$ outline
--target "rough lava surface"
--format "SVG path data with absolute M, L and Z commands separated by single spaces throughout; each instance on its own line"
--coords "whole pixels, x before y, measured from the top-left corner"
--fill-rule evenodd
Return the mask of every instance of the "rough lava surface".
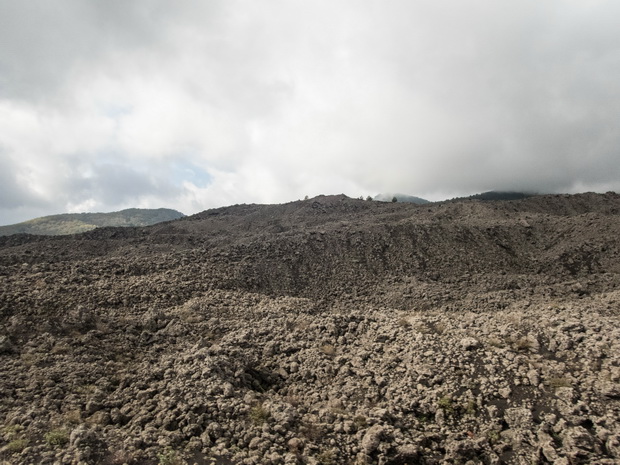
M 609 193 L 531 197 L 523 200 L 488 202 L 465 200 L 426 205 L 365 201 L 329 195 L 282 205 L 242 205 L 212 210 L 179 220 L 143 228 L 104 228 L 74 236 L 50 237 L 19 235 L 0 238 L 0 464 L 321 464 L 620 464 L 620 195 Z

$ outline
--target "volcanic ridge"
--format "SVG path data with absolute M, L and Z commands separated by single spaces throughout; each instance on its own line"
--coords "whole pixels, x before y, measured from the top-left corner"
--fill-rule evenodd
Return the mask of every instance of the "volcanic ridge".
M 329 195 L 280 205 L 240 205 L 216 209 L 147 227 L 103 228 L 69 236 L 10 235 L 0 239 L 0 464 L 97 464 L 118 465 L 227 464 L 318 465 L 341 464 L 620 464 L 620 194 L 542 195 L 513 200 L 462 199 L 430 204 L 367 201 Z

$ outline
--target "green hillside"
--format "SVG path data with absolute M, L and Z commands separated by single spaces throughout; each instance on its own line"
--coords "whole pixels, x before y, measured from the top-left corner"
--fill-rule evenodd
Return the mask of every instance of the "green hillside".
M 186 216 L 175 210 L 162 208 L 158 209 L 142 209 L 132 208 L 116 212 L 104 213 L 70 213 L 54 215 L 37 218 L 13 225 L 0 226 L 0 236 L 23 233 L 39 235 L 62 235 L 80 233 L 100 227 L 121 227 L 146 226 L 177 219 Z

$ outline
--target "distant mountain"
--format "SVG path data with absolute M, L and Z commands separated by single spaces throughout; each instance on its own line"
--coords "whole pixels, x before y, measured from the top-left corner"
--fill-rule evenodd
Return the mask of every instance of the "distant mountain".
M 146 226 L 166 221 L 182 218 L 184 214 L 175 210 L 162 208 L 158 209 L 142 209 L 132 208 L 116 212 L 104 213 L 71 213 L 54 215 L 37 218 L 13 225 L 0 226 L 0 236 L 23 233 L 39 235 L 63 235 L 79 233 L 106 226 L 119 227 Z
M 427 200 L 422 198 L 409 195 L 397 193 L 395 194 L 386 194 L 380 193 L 374 197 L 374 200 L 378 201 L 391 202 L 395 196 L 398 202 L 420 204 L 426 204 L 431 202 Z
M 480 200 L 486 201 L 493 200 L 517 200 L 526 198 L 531 197 L 538 194 L 510 191 L 489 191 L 465 197 L 465 199 Z

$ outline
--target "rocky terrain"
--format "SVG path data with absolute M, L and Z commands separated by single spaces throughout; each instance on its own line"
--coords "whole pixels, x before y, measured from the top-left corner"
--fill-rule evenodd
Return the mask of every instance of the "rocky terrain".
M 0 227 L 0 236 L 4 236 L 22 233 L 41 235 L 57 235 L 74 234 L 92 230 L 98 227 L 110 227 L 146 226 L 181 218 L 185 215 L 175 210 L 162 208 L 156 209 L 144 209 L 132 208 L 116 212 L 104 213 L 69 213 L 40 217 L 20 223 Z
M 178 220 L 143 228 L 103 228 L 78 235 L 51 237 L 17 235 L 0 238 L 0 464 L 322 464 L 618 464 L 620 455 L 620 194 L 543 195 L 514 201 L 463 200 L 426 205 L 365 201 L 330 195 L 282 205 L 242 205 L 212 210 Z

